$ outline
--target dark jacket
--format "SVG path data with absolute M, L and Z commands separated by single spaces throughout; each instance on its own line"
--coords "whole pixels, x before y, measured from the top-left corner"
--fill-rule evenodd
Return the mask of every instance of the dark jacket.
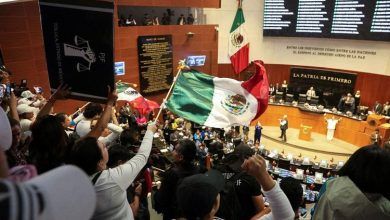
M 284 119 L 286 123 L 284 125 L 280 125 L 280 129 L 283 130 L 287 130 L 288 128 L 288 120 L 286 119 Z
M 176 190 L 178 186 L 184 178 L 195 174 L 199 173 L 198 167 L 194 165 L 190 165 L 192 166 L 182 167 L 176 166 L 169 170 L 165 172 L 162 176 L 161 186 L 159 190 L 154 194 L 155 210 L 159 213 L 163 213 L 163 219 L 175 219 L 180 217 L 180 213 L 177 207 Z

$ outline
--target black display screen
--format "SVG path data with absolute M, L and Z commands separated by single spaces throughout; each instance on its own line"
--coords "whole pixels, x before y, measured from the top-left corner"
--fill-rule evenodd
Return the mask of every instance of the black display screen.
M 264 12 L 263 35 L 268 36 L 293 37 L 307 37 L 330 38 L 355 39 L 364 40 L 390 41 L 390 0 L 264 0 Z

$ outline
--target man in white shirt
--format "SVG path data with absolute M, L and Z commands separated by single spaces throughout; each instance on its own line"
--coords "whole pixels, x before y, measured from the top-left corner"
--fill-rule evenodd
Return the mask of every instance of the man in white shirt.
M 306 96 L 307 94 L 307 100 L 310 101 L 312 97 L 316 96 L 316 95 L 315 91 L 313 87 L 309 87 L 311 88 L 307 91 Z
M 92 129 L 95 125 L 102 111 L 102 106 L 101 108 L 100 104 L 95 103 L 91 103 L 86 106 L 84 113 L 79 116 L 74 120 L 76 123 L 75 130 L 77 134 L 81 137 L 83 137 L 87 135 Z M 102 132 L 102 136 L 98 138 L 99 141 L 107 145 L 109 145 L 118 138 L 120 134 L 123 130 L 120 126 L 113 123 L 108 123 L 107 128 L 104 129 L 104 132 Z M 115 117 L 115 113 L 110 115 L 112 119 Z
M 32 107 L 26 104 L 21 104 L 17 106 L 17 111 L 19 115 L 20 119 L 20 125 L 23 133 L 24 132 L 29 131 L 31 125 L 35 119 L 35 117 L 34 113 L 38 111 L 37 110 L 39 111 L 39 109 Z
M 327 140 L 330 141 L 333 139 L 335 130 L 336 128 L 337 123 L 342 119 L 340 118 L 336 119 L 335 116 L 332 116 L 332 118 L 328 118 L 327 119 L 326 114 L 324 114 L 325 121 L 327 124 Z

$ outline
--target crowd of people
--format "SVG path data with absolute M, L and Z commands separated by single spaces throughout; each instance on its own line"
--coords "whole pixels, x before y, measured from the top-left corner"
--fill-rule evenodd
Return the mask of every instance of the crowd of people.
M 163 13 L 162 17 L 157 16 L 153 16 L 148 13 L 145 13 L 142 19 L 138 19 L 134 17 L 132 13 L 127 16 L 122 15 L 120 17 L 119 15 L 118 26 L 122 27 L 127 26 L 143 26 L 164 25 L 193 25 L 195 21 L 195 19 L 192 13 L 189 13 L 187 17 L 184 16 L 184 14 L 180 14 L 176 21 L 172 21 L 175 16 L 174 11 L 168 9 Z
M 301 91 L 299 94 L 295 94 L 289 86 L 285 79 L 280 86 L 278 82 L 274 85 L 270 83 L 269 90 L 270 102 L 283 103 L 290 103 L 294 105 L 303 104 L 310 109 L 310 105 L 322 106 L 319 110 L 324 110 L 324 104 L 328 108 L 334 113 L 343 113 L 349 116 L 357 115 L 361 119 L 365 119 L 370 112 L 380 115 L 386 116 L 390 116 L 390 105 L 388 101 L 383 104 L 377 101 L 371 108 L 366 106 L 361 105 L 361 94 L 360 90 L 356 90 L 354 94 L 349 92 L 342 94 L 340 98 L 338 98 L 338 103 L 333 106 L 327 104 L 326 105 L 327 101 L 323 94 L 323 91 L 318 91 L 318 89 L 313 86 L 309 87 L 306 92 Z
M 0 219 L 50 219 L 150 219 L 149 209 L 150 205 L 166 219 L 299 219 L 299 207 L 303 205 L 303 190 L 300 181 L 291 177 L 283 178 L 280 182 L 273 179 L 268 170 L 264 156 L 260 150 L 261 124 L 257 124 L 253 137 L 248 136 L 249 126 L 242 129 L 238 126 L 224 129 L 216 129 L 198 125 L 179 117 L 166 109 L 162 110 L 161 123 L 156 124 L 154 114 L 143 115 L 127 103 L 119 104 L 115 90 L 109 88 L 106 104 L 89 103 L 71 116 L 60 112 L 52 112 L 54 104 L 59 100 L 66 99 L 70 91 L 66 85 L 61 85 L 46 101 L 42 91 L 30 91 L 27 87 L 22 91 L 15 91 L 2 98 L 0 113 L 1 126 L 0 133 Z M 327 182 L 321 193 L 312 215 L 313 219 L 390 219 L 388 182 L 390 177 L 390 152 L 386 149 L 373 145 L 364 147 L 355 152 L 339 172 L 337 177 Z M 148 203 L 147 195 L 152 192 L 152 204 Z

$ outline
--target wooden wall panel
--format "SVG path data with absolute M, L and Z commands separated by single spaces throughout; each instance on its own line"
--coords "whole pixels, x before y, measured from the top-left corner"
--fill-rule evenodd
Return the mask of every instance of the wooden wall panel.
M 188 7 L 209 8 L 220 8 L 221 6 L 221 0 L 114 0 L 117 5 L 139 6 L 154 6 L 161 7 L 159 6 L 179 7 Z
M 207 73 L 218 73 L 218 67 L 217 61 L 218 57 L 218 36 L 213 25 L 190 25 L 182 26 L 172 25 L 170 26 L 146 26 L 124 27 L 117 27 L 115 30 L 115 60 L 120 61 L 125 61 L 125 75 L 117 77 L 118 80 L 139 84 L 137 41 L 138 36 L 157 35 L 172 35 L 173 54 L 174 66 L 174 76 L 176 73 L 177 64 L 179 60 L 183 59 L 189 55 L 207 55 L 205 66 L 197 68 L 200 71 Z M 161 102 L 165 94 L 161 94 L 155 96 L 147 97 L 156 101 Z M 188 37 L 187 34 L 189 32 L 195 33 L 193 37 Z
M 41 85 L 48 96 L 49 87 L 47 73 L 46 63 L 44 54 L 42 33 L 40 25 L 40 19 L 37 1 L 28 1 L 26 2 L 22 2 L 0 5 L 0 47 L 3 53 L 5 64 L 13 73 L 11 80 L 19 84 L 21 79 L 27 79 L 29 87 L 37 85 Z
M 348 72 L 357 74 L 357 80 L 355 86 L 355 90 L 360 90 L 362 95 L 361 96 L 361 104 L 367 106 L 373 106 L 376 100 L 383 103 L 390 100 L 390 76 L 381 75 L 368 73 L 347 71 L 346 70 L 328 69 L 329 70 Z M 281 84 L 285 80 L 289 81 L 290 77 L 290 68 L 293 67 L 292 65 L 266 64 L 267 73 L 270 83 L 274 84 L 278 83 Z M 222 77 L 237 78 L 233 72 L 230 64 L 219 64 L 218 66 L 219 76 Z M 310 67 L 306 66 L 306 68 L 317 68 L 315 67 Z M 324 69 L 323 67 L 318 69 Z
M 29 1 L 0 5 L 0 44 L 6 65 L 13 73 L 11 80 L 14 82 L 19 83 L 21 79 L 27 79 L 30 88 L 36 85 L 42 86 L 47 97 L 50 95 L 47 69 L 46 64 L 42 33 L 40 23 L 38 1 Z M 138 65 L 137 42 L 138 36 L 151 35 L 162 35 L 171 34 L 173 39 L 173 44 L 174 74 L 176 74 L 177 62 L 189 55 L 202 54 L 207 55 L 206 65 L 198 69 L 207 73 L 218 73 L 218 67 L 217 61 L 218 57 L 218 34 L 213 25 L 188 25 L 184 26 L 170 25 L 171 26 L 127 27 L 115 27 L 114 42 L 115 40 L 115 61 L 126 61 L 126 75 L 121 77 L 117 77 L 118 80 L 139 84 Z M 221 2 L 214 0 L 189 0 L 185 1 L 123 1 L 131 4 L 142 5 L 140 2 L 153 5 L 173 5 L 179 7 L 185 6 L 208 7 L 216 7 L 216 3 Z M 67 101 L 61 101 L 56 104 L 55 111 L 63 111 L 69 113 L 74 112 L 77 107 L 83 106 L 85 102 L 71 100 Z M 166 93 L 160 94 L 148 97 L 149 99 L 161 102 Z M 192 38 L 188 38 L 186 34 L 189 32 L 195 33 Z

